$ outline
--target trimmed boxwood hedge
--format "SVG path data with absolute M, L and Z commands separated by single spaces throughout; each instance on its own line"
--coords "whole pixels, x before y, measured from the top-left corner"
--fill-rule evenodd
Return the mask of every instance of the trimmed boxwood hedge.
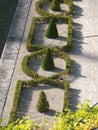
M 40 56 L 44 56 L 42 55 L 44 54 L 46 49 L 45 49 L 38 51 L 24 57 L 22 63 L 22 68 L 25 73 L 29 76 L 36 79 L 39 78 L 43 77 L 39 75 L 35 72 L 35 71 L 30 69 L 28 66 L 28 65 L 30 61 L 31 60 L 36 57 Z M 70 71 L 71 66 L 70 57 L 63 51 L 64 52 L 60 52 L 60 50 L 55 49 L 51 49 L 53 54 L 53 55 L 58 56 L 63 59 L 64 59 L 66 63 L 65 70 L 57 74 L 55 74 L 49 77 L 55 79 L 56 79 L 60 77 L 60 76 L 64 74 L 68 74 Z
M 69 107 L 69 89 L 70 85 L 69 81 L 66 81 L 64 84 L 64 101 L 63 108 L 63 113 L 65 110 L 66 109 L 70 108 Z
M 67 0 L 69 1 L 65 0 L 60 1 L 62 2 L 69 5 L 69 11 L 65 12 L 66 13 L 57 14 L 53 14 L 49 13 L 43 9 L 41 7 L 49 1 L 49 0 L 40 0 L 36 2 L 36 7 L 35 5 L 36 11 L 37 13 L 44 17 L 49 16 L 47 17 L 51 17 L 55 16 L 56 18 L 60 17 L 58 18 L 63 17 L 61 18 L 66 17 L 67 18 L 71 13 L 72 15 L 73 9 L 73 0 Z M 51 2 L 52 1 L 50 1 L 50 2 Z
M 56 24 L 54 17 L 52 18 L 51 18 L 47 29 L 45 33 L 45 36 L 48 38 L 57 38 L 59 34 L 58 33 L 57 27 Z
M 23 85 L 24 85 L 24 82 L 19 80 L 20 81 L 17 81 L 16 89 L 15 92 L 13 102 L 13 106 L 10 113 L 9 122 L 11 122 L 15 121 L 16 117 L 17 107 L 18 107 L 19 99 Z
M 37 55 L 39 55 L 43 52 L 44 54 L 44 50 L 40 50 L 36 52 L 35 52 L 32 54 L 28 55 L 23 58 L 22 65 L 22 70 L 29 76 L 36 79 L 41 77 L 43 76 L 40 76 L 34 71 L 29 68 L 28 65 L 30 61 L 31 60 L 33 60 L 31 59 L 37 57 Z
M 52 0 L 50 8 L 54 11 L 60 11 L 60 0 Z
M 55 67 L 52 54 L 50 48 L 47 48 L 45 52 L 45 54 L 42 60 L 41 66 L 43 70 L 53 70 Z
M 44 91 L 41 91 L 39 95 L 38 101 L 36 105 L 36 107 L 37 111 L 43 113 L 41 112 L 45 112 L 49 111 L 49 103 L 47 99 L 46 95 Z
M 37 23 L 37 18 L 33 18 L 32 21 L 30 29 L 27 40 L 26 45 L 27 50 L 30 52 L 43 49 L 43 46 L 36 45 L 32 43 L 33 41 L 35 28 L 36 21 Z M 38 19 L 39 22 L 41 20 L 39 19 Z
M 68 51 L 67 52 L 72 50 L 72 45 L 73 31 L 73 21 L 71 17 L 69 17 L 68 24 L 68 31 L 67 40 L 67 44 L 68 45 L 64 46 L 63 50 L 64 48 L 64 51 Z

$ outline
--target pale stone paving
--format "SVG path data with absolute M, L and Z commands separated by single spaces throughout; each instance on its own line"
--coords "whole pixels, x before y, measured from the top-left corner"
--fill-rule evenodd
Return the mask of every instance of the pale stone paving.
M 16 62 L 19 51 L 20 45 L 21 47 L 22 38 L 23 36 L 26 23 L 29 9 L 30 8 L 31 0 L 27 1 L 29 0 L 19 0 L 14 17 L 13 22 L 10 29 L 8 36 L 3 52 L 0 62 L 0 117 L 2 117 L 3 112 L 6 101 L 7 96 L 9 89 L 10 84 L 12 77 Z M 13 97 L 13 91 L 12 93 L 12 99 Z M 10 101 L 9 99 L 9 103 L 10 105 Z
M 98 101 L 98 12 L 98 0 L 89 1 L 89 0 L 80 0 L 74 2 L 75 12 L 74 16 L 73 14 L 74 20 L 74 30 L 73 43 L 73 47 L 72 51 L 70 55 L 72 60 L 72 74 L 70 78 L 71 78 L 71 107 L 74 109 L 76 109 L 76 104 L 77 106 L 78 102 L 82 102 L 86 99 L 90 100 L 92 105 L 96 104 Z

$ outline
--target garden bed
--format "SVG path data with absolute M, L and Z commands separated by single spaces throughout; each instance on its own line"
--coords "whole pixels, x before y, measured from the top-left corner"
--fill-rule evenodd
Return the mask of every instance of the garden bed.
M 56 87 L 44 84 L 40 84 L 40 85 L 30 88 L 23 88 L 21 94 L 18 107 L 17 116 L 18 118 L 22 118 L 24 116 L 28 116 L 32 119 L 36 120 L 39 124 L 44 118 L 51 121 L 50 122 L 52 121 L 52 116 L 54 116 L 56 112 L 61 112 L 63 111 L 64 97 L 64 90 L 61 86 L 61 89 L 60 87 Z M 40 91 L 42 91 L 42 90 L 46 93 L 47 99 L 48 99 L 50 108 L 49 107 L 49 112 L 41 113 L 36 110 L 36 106 L 38 99 Z M 59 100 L 59 104 L 58 106 L 58 102 Z
M 48 72 L 43 70 L 43 71 L 42 73 L 41 69 L 39 69 L 41 64 L 40 64 L 44 54 L 46 50 L 45 48 L 44 50 L 38 51 L 29 55 L 25 56 L 23 59 L 22 64 L 22 68 L 25 73 L 29 76 L 36 79 L 39 78 L 43 77 L 43 76 L 46 77 L 44 76 L 51 78 L 56 79 L 61 77 L 59 76 L 66 75 L 70 72 L 71 65 L 70 58 L 65 52 L 60 52 L 60 51 L 56 49 L 56 50 L 54 49 L 50 51 L 53 51 L 53 56 L 57 57 L 55 58 L 56 60 L 55 59 L 56 63 L 56 67 L 53 69 L 55 70 L 49 71 Z M 42 76 L 38 74 L 37 71 L 40 70 L 39 74 L 40 72 L 40 74 L 43 73 L 42 75 Z M 62 64 L 62 66 L 60 62 L 64 63 Z M 36 63 L 33 62 L 36 61 Z M 36 64 L 36 67 L 34 67 L 35 66 Z M 32 67 L 33 65 L 33 68 Z M 61 68 L 62 67 L 64 68 Z
M 35 26 L 34 37 L 34 41 L 33 39 L 32 44 L 36 44 L 41 46 L 42 44 L 42 46 L 55 47 L 56 46 L 61 47 L 66 46 L 67 42 L 67 36 L 68 30 L 68 26 L 65 22 L 61 21 L 62 22 L 57 22 L 57 27 L 59 35 L 59 37 L 53 39 L 47 38 L 45 36 L 45 32 L 48 26 L 48 23 L 37 23 Z
M 43 76 L 43 77 L 47 77 L 51 76 L 55 74 L 57 74 L 65 70 L 66 68 L 65 69 L 66 65 L 66 64 L 64 60 L 60 58 L 54 57 L 56 58 L 53 58 L 55 66 L 55 68 L 53 70 L 49 71 L 43 70 L 41 67 L 42 58 L 38 57 L 40 58 L 37 58 L 30 62 L 28 66 L 30 66 L 28 67 L 36 72 L 38 73 L 36 74 Z
M 43 5 L 41 8 L 42 9 L 49 13 L 54 14 L 56 14 L 65 13 L 69 11 L 69 6 L 67 4 L 63 3 L 60 4 L 60 9 L 61 7 L 60 11 L 52 11 L 50 8 L 51 3 L 49 2 L 48 2 L 44 4 Z

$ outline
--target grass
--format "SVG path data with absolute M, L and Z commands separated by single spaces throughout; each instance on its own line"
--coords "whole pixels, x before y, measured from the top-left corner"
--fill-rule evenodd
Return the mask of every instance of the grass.
M 18 1 L 19 0 L 0 0 L 0 58 L 3 50 L 4 44 L 5 46 L 5 41 L 6 41 L 10 26 L 14 15 L 15 11 Z

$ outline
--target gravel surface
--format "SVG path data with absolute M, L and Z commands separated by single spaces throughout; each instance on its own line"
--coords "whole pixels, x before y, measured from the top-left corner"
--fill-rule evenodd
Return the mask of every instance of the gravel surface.
M 88 1 L 90 0 L 80 0 L 78 1 L 74 1 L 74 4 L 75 14 L 73 15 L 74 19 L 74 37 L 72 53 L 70 53 L 70 54 L 72 61 L 72 73 L 70 77 L 71 83 L 71 107 L 76 110 L 76 106 L 78 102 L 82 102 L 86 99 L 90 100 L 92 105 L 98 102 L 98 12 L 97 14 L 98 10 L 98 0 Z

